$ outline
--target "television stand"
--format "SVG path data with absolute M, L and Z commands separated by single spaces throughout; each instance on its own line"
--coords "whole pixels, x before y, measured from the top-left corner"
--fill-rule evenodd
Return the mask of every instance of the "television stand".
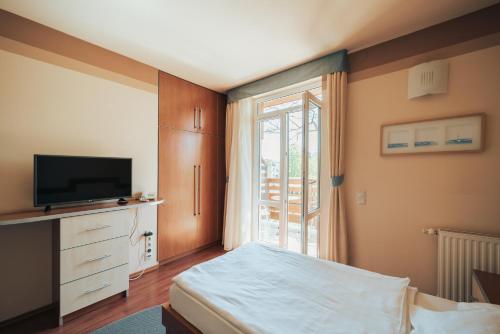
M 47 212 L 51 210 L 52 209 L 51 205 L 46 205 L 44 209 L 44 212 Z
M 127 296 L 129 287 L 129 270 L 128 266 L 129 242 L 129 222 L 133 214 L 128 209 L 160 205 L 164 202 L 162 198 L 147 202 L 130 199 L 126 205 L 118 205 L 116 201 L 71 207 L 57 207 L 47 210 L 36 210 L 21 212 L 0 214 L 0 234 L 2 226 L 29 223 L 35 224 L 42 221 L 51 221 L 52 231 L 52 293 L 54 300 L 58 305 L 59 324 L 63 325 L 63 317 L 90 305 L 122 292 Z M 99 257 L 92 256 L 102 255 L 105 250 L 107 255 Z

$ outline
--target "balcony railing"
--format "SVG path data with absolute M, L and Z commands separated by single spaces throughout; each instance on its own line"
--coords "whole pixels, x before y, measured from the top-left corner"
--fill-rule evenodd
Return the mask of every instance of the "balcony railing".
M 301 224 L 302 206 L 302 178 L 289 178 L 288 183 L 288 222 Z M 271 178 L 261 177 L 260 191 L 262 200 L 275 201 L 281 200 L 280 178 Z M 308 194 L 310 203 L 317 203 L 318 197 L 318 191 L 317 180 L 308 179 L 309 184 L 308 186 L 309 192 Z M 279 220 L 279 208 L 270 206 L 269 209 L 269 218 L 275 220 Z

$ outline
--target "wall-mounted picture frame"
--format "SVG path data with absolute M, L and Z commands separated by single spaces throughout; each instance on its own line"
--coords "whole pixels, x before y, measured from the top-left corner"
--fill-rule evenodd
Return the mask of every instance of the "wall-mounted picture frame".
M 380 145 L 380 154 L 384 156 L 391 155 L 433 153 L 456 152 L 480 152 L 484 149 L 485 117 L 484 113 L 473 114 L 440 118 L 420 120 L 408 122 L 385 124 L 381 126 Z

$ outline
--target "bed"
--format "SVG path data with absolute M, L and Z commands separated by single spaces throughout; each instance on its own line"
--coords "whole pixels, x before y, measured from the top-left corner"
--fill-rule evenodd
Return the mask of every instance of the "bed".
M 438 311 L 455 310 L 457 303 L 421 293 L 410 287 L 408 278 L 391 277 L 344 265 L 317 259 L 258 243 L 250 243 L 220 257 L 193 267 L 174 278 L 174 282 L 170 289 L 170 304 L 163 305 L 163 322 L 171 333 L 198 333 L 237 334 L 260 333 L 340 333 L 344 332 L 401 334 L 410 332 L 408 305 L 416 304 Z

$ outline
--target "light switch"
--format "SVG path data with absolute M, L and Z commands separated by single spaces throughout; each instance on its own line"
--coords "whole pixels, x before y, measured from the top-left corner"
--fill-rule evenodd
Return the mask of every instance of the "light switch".
M 359 206 L 364 206 L 366 205 L 366 201 L 367 197 L 366 191 L 361 191 L 363 192 L 357 192 L 356 195 L 356 204 Z

